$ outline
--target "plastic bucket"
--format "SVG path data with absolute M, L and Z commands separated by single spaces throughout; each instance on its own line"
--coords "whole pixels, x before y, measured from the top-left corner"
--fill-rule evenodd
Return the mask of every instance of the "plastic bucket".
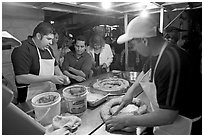
M 72 114 L 79 116 L 80 116 L 86 111 L 87 107 L 87 92 L 88 94 L 86 87 L 81 85 L 72 85 L 74 86 L 70 86 L 63 89 L 63 97 L 64 97 L 67 108 L 67 111 Z
M 52 123 L 52 120 L 55 116 L 60 114 L 61 112 L 61 97 L 59 93 L 55 92 L 46 92 L 37 95 L 33 97 L 31 101 L 32 105 L 34 108 L 35 114 L 35 118 L 38 122 L 44 126 L 48 125 Z

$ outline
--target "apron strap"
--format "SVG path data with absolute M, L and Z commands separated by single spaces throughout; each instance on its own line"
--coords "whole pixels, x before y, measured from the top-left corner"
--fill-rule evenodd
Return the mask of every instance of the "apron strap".
M 156 64 L 154 68 L 153 76 L 153 80 L 154 82 L 154 78 L 157 66 L 158 66 L 159 62 L 164 51 L 167 46 L 168 42 L 165 42 L 159 54 L 159 56 L 157 60 Z
M 47 49 L 53 59 L 55 59 L 55 58 L 52 54 L 49 48 L 46 48 L 46 51 Z
M 201 116 L 195 118 L 194 119 L 193 117 L 192 122 L 195 122 L 201 119 L 203 117 Z
M 40 60 L 41 58 L 42 60 L 40 52 L 37 46 L 36 45 L 36 44 L 33 38 L 32 39 L 37 49 L 38 55 Z M 52 54 L 50 50 L 48 49 L 50 48 L 45 48 L 50 54 L 53 60 L 54 59 L 55 59 Z

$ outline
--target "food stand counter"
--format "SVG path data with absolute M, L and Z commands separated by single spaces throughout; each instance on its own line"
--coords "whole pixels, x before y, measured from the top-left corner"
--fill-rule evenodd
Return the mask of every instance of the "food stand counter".
M 104 121 L 101 119 L 100 112 L 101 108 L 107 101 L 102 103 L 97 106 L 93 107 L 88 106 L 86 111 L 80 117 L 82 121 L 81 125 L 78 128 L 73 134 L 78 135 L 87 135 L 90 133 Z M 98 80 L 111 77 L 114 75 L 112 73 L 108 73 L 98 76 L 94 77 L 80 84 L 81 85 L 92 88 L 92 84 Z M 23 111 L 29 115 L 34 118 L 35 117 L 34 110 L 31 104 L 31 101 L 29 101 L 25 103 L 18 104 L 18 107 L 22 109 Z M 100 135 L 117 134 L 136 134 L 136 133 L 118 132 L 110 133 L 105 130 L 105 124 L 102 126 L 93 133 L 93 135 Z M 62 99 L 61 104 L 61 113 L 67 113 L 67 111 L 66 104 L 64 99 Z M 145 102 L 147 104 L 148 104 L 148 100 L 147 102 L 146 97 L 144 94 L 141 94 L 137 97 L 139 98 Z M 62 88 L 57 91 L 62 95 L 62 92 L 63 88 Z M 111 96 L 110 98 L 108 96 L 107 100 L 108 100 L 115 96 Z

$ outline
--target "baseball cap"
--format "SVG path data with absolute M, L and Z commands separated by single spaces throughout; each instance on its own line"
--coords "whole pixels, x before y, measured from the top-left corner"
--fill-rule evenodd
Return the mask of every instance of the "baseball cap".
M 122 35 L 118 38 L 117 43 L 120 44 L 121 44 L 130 40 L 134 38 L 145 38 L 152 37 L 156 36 L 158 23 L 156 20 L 150 17 L 143 17 L 139 16 L 137 17 L 136 17 L 130 21 L 130 22 L 127 26 L 127 28 L 125 34 Z
M 12 46 L 20 46 L 22 44 L 21 41 L 20 41 L 8 32 L 6 31 L 2 31 L 2 41 L 3 39 L 2 43 L 3 45 L 3 42 L 7 43 Z

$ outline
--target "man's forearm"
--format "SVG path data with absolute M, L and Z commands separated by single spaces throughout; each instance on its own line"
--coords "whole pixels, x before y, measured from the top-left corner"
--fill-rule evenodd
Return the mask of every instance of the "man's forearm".
M 173 123 L 176 119 L 178 115 L 178 111 L 171 110 L 165 109 L 159 109 L 153 112 L 148 113 L 141 115 L 134 116 L 134 114 L 131 118 L 130 116 L 126 121 L 127 121 L 127 126 L 136 126 L 134 127 L 141 126 L 150 127 L 164 125 L 168 125 Z
M 40 82 L 51 81 L 52 76 L 42 76 L 30 74 L 26 74 L 22 75 L 17 75 L 16 77 L 16 81 L 20 84 L 27 84 L 36 83 Z
M 57 66 L 56 65 L 54 69 L 56 69 L 54 71 L 55 75 L 62 76 L 63 74 L 58 65 Z
M 72 67 L 70 67 L 69 71 L 70 71 L 75 74 L 75 75 L 80 76 L 85 78 L 86 76 L 84 72 L 80 70 L 78 70 Z
M 76 79 L 76 75 L 72 74 L 65 70 L 66 71 L 63 71 L 64 74 L 70 78 L 75 79 Z

